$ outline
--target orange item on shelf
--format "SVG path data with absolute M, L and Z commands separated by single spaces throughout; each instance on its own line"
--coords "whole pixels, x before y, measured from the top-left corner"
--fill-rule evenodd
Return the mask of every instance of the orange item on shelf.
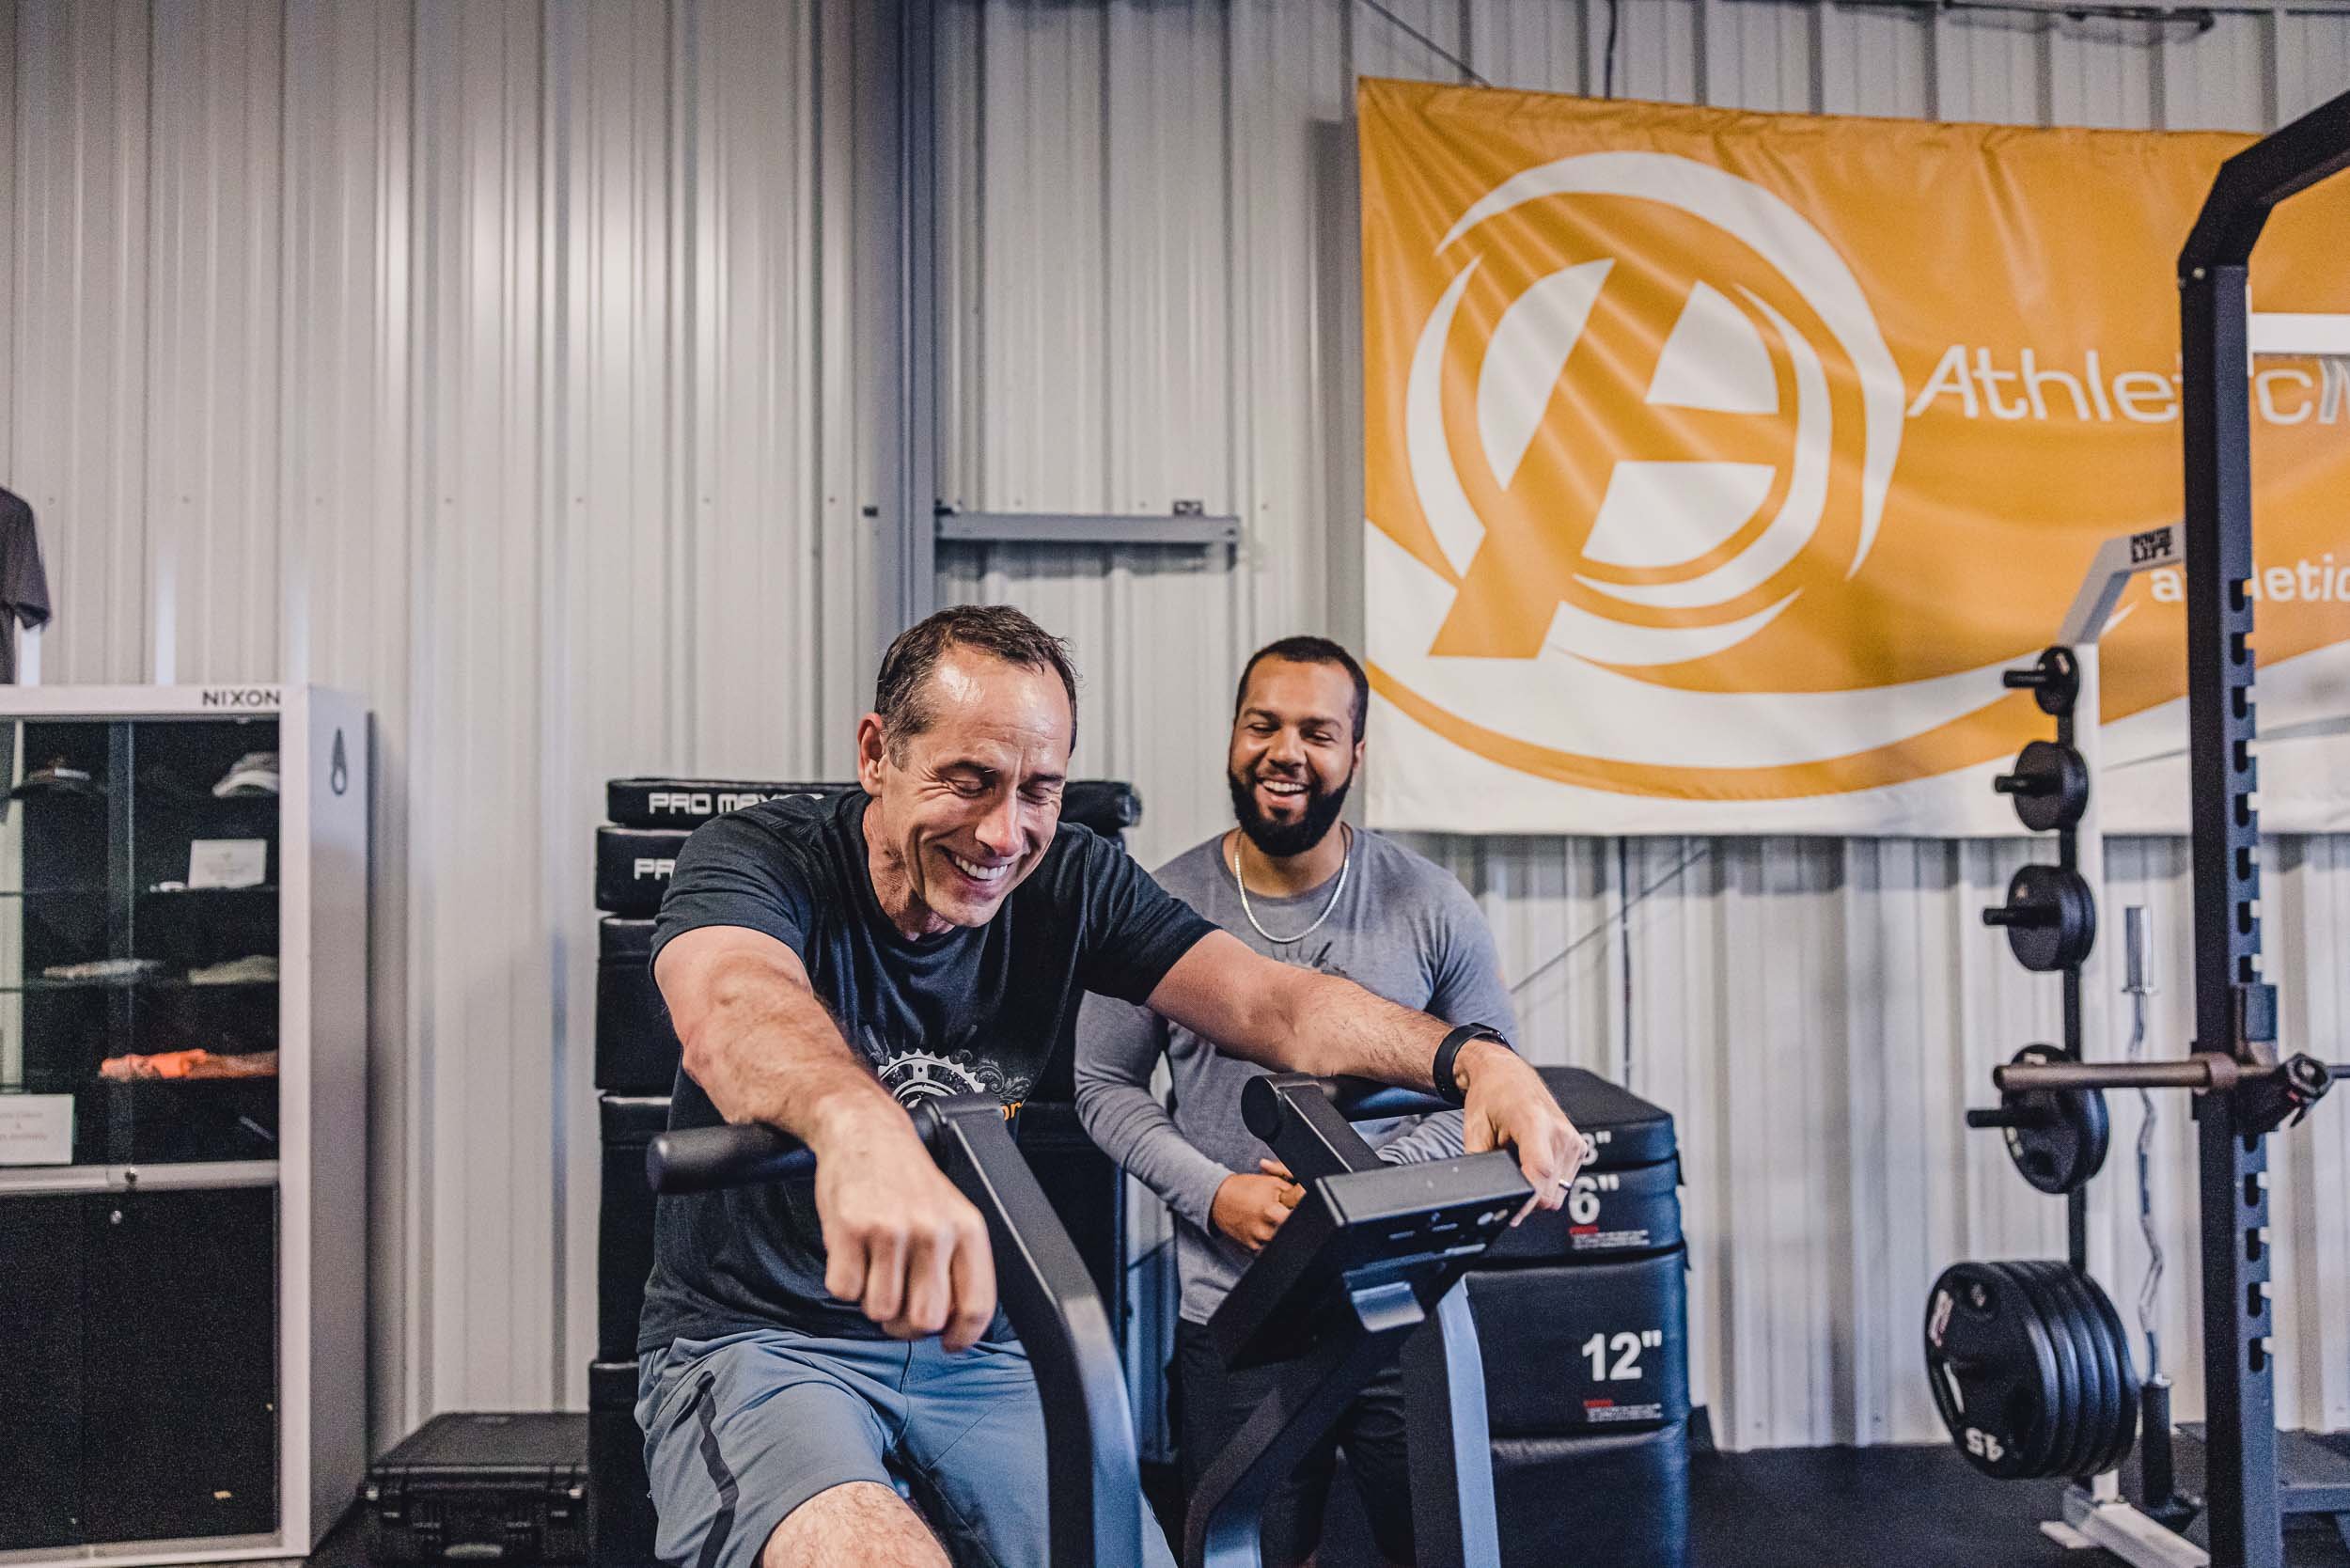
M 125 1082 L 147 1078 L 242 1078 L 275 1076 L 277 1072 L 277 1053 L 274 1051 L 241 1054 L 218 1054 L 199 1048 L 144 1055 L 129 1055 L 105 1058 L 101 1065 L 102 1077 Z

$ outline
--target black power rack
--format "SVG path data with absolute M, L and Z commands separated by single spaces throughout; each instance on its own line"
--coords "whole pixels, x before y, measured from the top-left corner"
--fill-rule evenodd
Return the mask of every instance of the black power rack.
M 2305 1055 L 2280 1059 L 2275 987 L 2262 977 L 2253 688 L 2249 386 L 2249 257 L 2274 207 L 2350 166 L 2350 94 L 2342 95 L 2232 158 L 2222 166 L 2179 259 L 2194 899 L 2195 1049 L 2210 1078 L 2197 1097 L 2207 1415 L 2206 1487 L 2214 1563 L 2280 1568 L 2287 1504 L 2331 1500 L 2287 1497 L 2280 1487 L 2275 1418 L 2266 1136 L 2300 1115 L 2329 1085 L 2326 1066 Z
M 2267 1137 L 2303 1116 L 2346 1068 L 2280 1050 L 2277 991 L 2262 973 L 2252 597 L 2248 267 L 2250 253 L 2275 206 L 2350 167 L 2350 94 L 2343 94 L 2227 161 L 2181 253 L 2185 521 L 2109 541 L 2092 569 L 2058 644 L 2007 683 L 2030 688 L 2060 727 L 2056 743 L 2034 742 L 2000 783 L 2029 829 L 2060 833 L 2060 865 L 2026 867 L 1988 922 L 2007 927 L 2017 957 L 2032 969 L 2064 971 L 2066 1049 L 2035 1045 L 1993 1074 L 2001 1107 L 1969 1113 L 1970 1125 L 2002 1127 L 2027 1181 L 2069 1199 L 2069 1264 L 1958 1264 L 1936 1282 L 1927 1319 L 1928 1362 L 1945 1419 L 1978 1468 L 2004 1476 L 2076 1474 L 2064 1509 L 2075 1544 L 2100 1544 L 2140 1568 L 2281 1568 L 2287 1515 L 2328 1515 L 2350 1542 L 2350 1457 L 2322 1439 L 2277 1430 Z M 2095 938 L 2092 871 L 2076 855 L 2075 833 L 2094 771 L 2074 747 L 2096 748 L 2094 665 L 2076 658 L 2096 642 L 2132 572 L 2185 560 L 2196 998 L 2193 1044 L 2183 1060 L 2083 1061 L 2080 966 Z M 2188 1090 L 2197 1121 L 2206 1422 L 2179 1430 L 2203 1445 L 2208 1555 L 2179 1534 L 2196 1505 L 2172 1491 L 2168 1382 L 2154 1377 L 2142 1387 L 2144 1512 L 2118 1497 L 2113 1472 L 2128 1435 L 2096 1446 L 2112 1375 L 2134 1382 L 2118 1323 L 2075 1340 L 2069 1365 L 2061 1342 L 2081 1319 L 2050 1294 L 2050 1268 L 2086 1281 L 2086 1184 L 2105 1156 L 2104 1090 Z M 2147 995 L 2134 939 L 2127 993 Z M 2076 734 L 2071 709 L 2078 694 L 2091 722 Z

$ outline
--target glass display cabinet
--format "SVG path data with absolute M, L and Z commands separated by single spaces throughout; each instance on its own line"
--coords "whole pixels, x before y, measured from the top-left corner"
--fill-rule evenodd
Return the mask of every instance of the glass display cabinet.
M 352 698 L 318 688 L 241 687 L 0 688 L 0 1564 L 203 1561 L 305 1556 L 352 1499 L 364 1466 L 368 717 Z

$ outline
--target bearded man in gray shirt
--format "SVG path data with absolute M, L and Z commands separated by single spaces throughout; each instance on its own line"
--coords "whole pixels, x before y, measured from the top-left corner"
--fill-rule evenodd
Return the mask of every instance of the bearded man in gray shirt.
M 1253 654 L 1241 678 L 1228 755 L 1228 778 L 1238 826 L 1179 855 L 1154 872 L 1161 886 L 1261 954 L 1345 978 L 1384 997 L 1454 1024 L 1482 1024 L 1509 1036 L 1514 1022 L 1489 931 L 1474 902 L 1453 875 L 1396 843 L 1338 822 L 1363 754 L 1369 683 L 1356 661 L 1333 641 L 1298 635 L 1274 643 Z M 1267 1070 L 1220 1052 L 1214 1043 L 1144 1009 L 1089 995 L 1078 1016 L 1075 1074 L 1079 1115 L 1097 1144 L 1164 1200 L 1174 1214 L 1181 1297 L 1176 1353 L 1185 1494 L 1262 1400 L 1269 1373 L 1226 1370 L 1205 1332 L 1208 1318 L 1302 1195 L 1241 1119 L 1243 1086 Z M 1261 1543 L 1267 1565 L 1306 1563 L 1318 1546 L 1337 1450 L 1343 1449 L 1382 1556 L 1395 1565 L 1414 1562 L 1401 1383 L 1392 1367 L 1366 1388 L 1316 1452 L 1267 1500 Z M 1463 1117 L 1450 1111 L 1410 1128 L 1379 1148 L 1387 1160 L 1434 1159 L 1464 1152 Z M 1163 1107 L 1147 1088 L 1162 1055 L 1169 1063 L 1174 1111 Z

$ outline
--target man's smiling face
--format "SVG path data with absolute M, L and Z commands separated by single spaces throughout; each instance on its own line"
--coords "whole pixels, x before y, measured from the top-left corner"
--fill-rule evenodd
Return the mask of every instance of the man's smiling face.
M 1363 749 L 1353 738 L 1354 687 L 1345 670 L 1336 665 L 1267 657 L 1257 663 L 1240 698 L 1228 753 L 1228 780 L 1238 823 L 1263 854 L 1279 858 L 1300 854 L 1319 843 L 1338 819 Z
M 1026 667 L 966 647 L 948 647 L 916 698 L 923 727 L 892 740 L 885 735 L 878 715 L 868 715 L 859 731 L 861 782 L 873 798 L 865 824 L 875 892 L 885 914 L 909 936 L 986 924 L 1016 886 L 1033 872 L 1055 839 L 1073 741 L 1073 716 L 1062 682 L 1053 669 Z

